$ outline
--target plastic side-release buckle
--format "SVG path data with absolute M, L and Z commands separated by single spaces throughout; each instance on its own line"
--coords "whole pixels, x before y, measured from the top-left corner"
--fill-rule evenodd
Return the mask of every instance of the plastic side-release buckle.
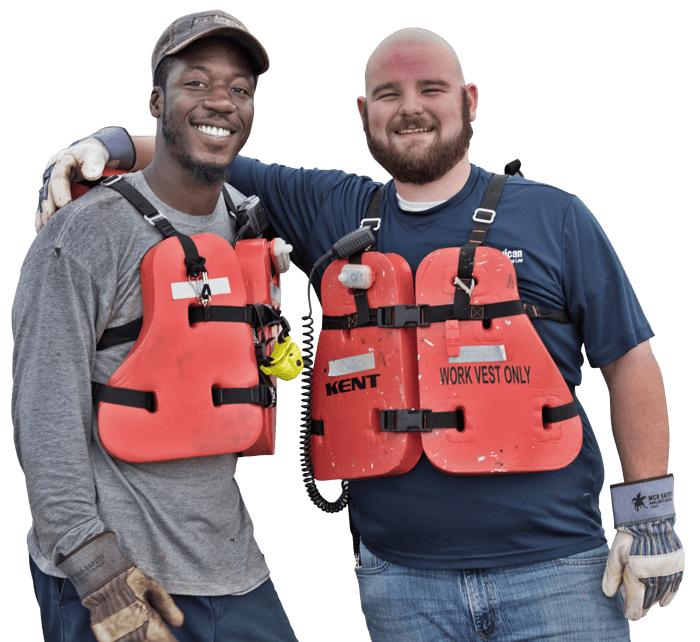
M 427 425 L 427 417 L 430 410 L 412 409 L 397 409 L 395 410 L 383 410 L 380 414 L 380 430 L 387 432 L 405 433 L 410 432 L 429 432 L 433 429 Z
M 417 305 L 405 305 L 381 306 L 377 308 L 377 323 L 378 327 L 387 328 L 400 328 L 423 327 L 427 327 L 431 324 L 423 320 L 423 310 L 429 305 L 425 304 L 419 304 Z

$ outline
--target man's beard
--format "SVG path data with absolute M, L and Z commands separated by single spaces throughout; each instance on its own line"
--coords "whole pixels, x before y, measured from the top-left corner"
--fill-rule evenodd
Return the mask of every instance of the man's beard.
M 172 147 L 176 158 L 182 167 L 186 170 L 191 172 L 194 179 L 201 184 L 206 185 L 213 185 L 225 182 L 228 177 L 230 164 L 224 164 L 210 163 L 194 160 L 181 146 L 178 140 L 183 138 L 181 125 L 175 126 L 175 134 L 170 127 L 167 115 L 167 105 L 162 116 L 161 129 L 165 144 Z
M 473 132 L 469 117 L 469 107 L 466 89 L 462 88 L 462 130 L 453 138 L 445 140 L 439 137 L 423 152 L 415 154 L 410 150 L 400 150 L 391 142 L 382 143 L 370 134 L 367 114 L 366 101 L 363 109 L 363 126 L 370 152 L 377 162 L 396 180 L 402 183 L 418 185 L 425 185 L 441 178 L 463 159 L 468 149 Z M 397 129 L 404 129 L 412 126 L 419 128 L 424 126 L 418 119 L 405 117 Z

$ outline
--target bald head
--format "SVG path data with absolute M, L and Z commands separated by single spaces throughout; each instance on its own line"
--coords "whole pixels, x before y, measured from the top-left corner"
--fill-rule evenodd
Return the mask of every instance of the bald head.
M 367 63 L 365 73 L 365 81 L 366 91 L 368 95 L 371 76 L 377 67 L 381 66 L 387 55 L 397 48 L 407 48 L 419 51 L 423 48 L 427 51 L 435 47 L 439 47 L 447 54 L 446 58 L 452 66 L 451 72 L 455 73 L 459 78 L 463 86 L 465 84 L 463 74 L 459 60 L 454 50 L 446 40 L 438 35 L 428 30 L 420 28 L 407 28 L 398 31 L 385 38 L 377 47 L 370 56 Z

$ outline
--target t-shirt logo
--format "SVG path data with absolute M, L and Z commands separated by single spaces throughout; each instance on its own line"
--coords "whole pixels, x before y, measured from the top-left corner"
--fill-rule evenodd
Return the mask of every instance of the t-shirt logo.
M 506 257 L 510 259 L 513 264 L 519 263 L 523 263 L 523 250 L 519 249 L 511 250 L 506 248 L 501 251 Z

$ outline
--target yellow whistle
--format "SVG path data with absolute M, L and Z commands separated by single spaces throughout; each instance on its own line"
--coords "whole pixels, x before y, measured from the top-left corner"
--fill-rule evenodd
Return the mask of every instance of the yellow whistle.
M 290 380 L 295 378 L 303 369 L 303 360 L 299 349 L 297 345 L 291 341 L 291 337 L 287 336 L 282 342 L 277 342 L 270 357 L 270 366 L 261 365 L 260 370 L 268 375 L 275 376 L 284 380 Z

